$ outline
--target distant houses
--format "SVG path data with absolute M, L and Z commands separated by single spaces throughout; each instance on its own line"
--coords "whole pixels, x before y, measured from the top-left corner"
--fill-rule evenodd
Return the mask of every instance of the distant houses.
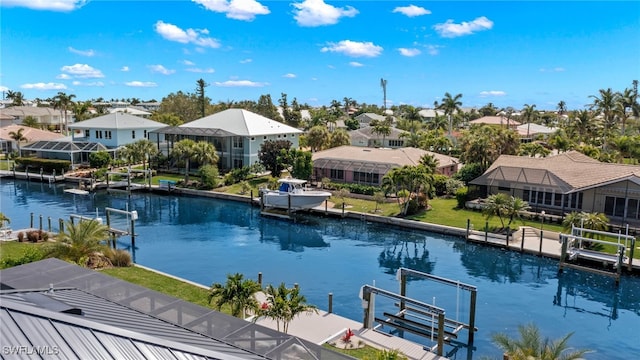
M 328 178 L 335 182 L 350 183 L 378 186 L 382 184 L 382 179 L 391 169 L 409 165 L 414 166 L 420 164 L 420 158 L 425 155 L 433 155 L 438 161 L 437 173 L 449 176 L 457 172 L 459 166 L 458 159 L 451 157 L 411 147 L 394 149 L 384 148 L 367 148 L 351 146 L 342 146 L 314 153 L 312 157 L 313 161 L 313 177 L 317 182 L 324 178 Z
M 390 128 L 390 134 L 383 136 L 375 132 L 375 128 L 370 126 L 366 126 L 359 129 L 348 131 L 351 139 L 351 145 L 363 147 L 374 147 L 397 148 L 404 147 L 404 141 L 403 134 L 410 134 L 406 131 L 400 130 L 394 127 Z

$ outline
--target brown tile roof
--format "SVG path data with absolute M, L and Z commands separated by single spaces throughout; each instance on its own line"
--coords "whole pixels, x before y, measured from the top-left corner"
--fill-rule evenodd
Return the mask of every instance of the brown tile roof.
M 431 152 L 416 148 L 409 147 L 396 149 L 382 148 L 368 148 L 353 146 L 341 146 L 325 150 L 314 153 L 312 157 L 314 161 L 321 159 L 332 159 L 358 161 L 364 162 L 392 164 L 400 167 L 406 165 L 410 165 L 414 166 L 418 164 L 422 155 L 429 154 L 433 154 L 439 163 L 439 167 L 451 166 L 459 163 L 457 158 Z
M 471 121 L 468 123 L 473 124 L 477 124 L 498 125 L 505 125 L 505 127 L 507 123 L 507 119 L 506 117 L 496 116 L 485 116 Z M 522 124 L 510 118 L 509 122 L 509 126 L 512 127 L 517 126 Z
M 64 138 L 64 135 L 52 132 L 29 127 L 26 126 L 13 124 L 0 128 L 0 139 L 11 141 L 14 141 L 9 134 L 11 131 L 16 133 L 22 128 L 23 130 L 23 134 L 26 138 L 28 143 L 32 143 L 38 141 L 55 140 L 59 139 Z
M 483 175 L 472 181 L 472 184 L 486 185 L 494 181 L 501 181 L 525 183 L 539 185 L 560 186 L 565 192 L 581 190 L 621 180 L 630 177 L 637 177 L 640 181 L 640 166 L 600 162 L 576 151 L 568 152 L 544 158 L 534 158 L 522 156 L 504 155 L 500 156 Z

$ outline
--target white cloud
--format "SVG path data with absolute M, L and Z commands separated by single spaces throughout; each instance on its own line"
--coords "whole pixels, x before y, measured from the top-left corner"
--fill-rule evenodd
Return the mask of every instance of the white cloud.
M 252 59 L 248 58 L 246 59 L 244 59 L 239 62 L 242 64 L 251 63 L 252 61 Z
M 422 16 L 423 15 L 431 14 L 431 11 L 424 8 L 413 5 L 408 5 L 410 6 L 401 7 L 397 7 L 393 10 L 393 14 L 397 12 L 407 16 L 410 17 Z
M 353 61 L 349 63 L 350 66 L 355 67 L 363 67 L 364 65 L 364 64 L 357 62 Z
M 358 10 L 350 6 L 340 8 L 327 4 L 322 0 L 306 0 L 301 3 L 295 3 L 291 4 L 295 7 L 294 14 L 294 18 L 297 22 L 299 26 L 312 27 L 327 25 L 332 25 L 337 23 L 341 17 L 353 17 L 358 14 Z
M 21 85 L 20 87 L 24 89 L 41 90 L 60 90 L 67 89 L 66 85 L 59 83 L 44 83 L 40 82 L 42 83 L 37 83 L 29 84 L 29 83 Z
M 192 44 L 203 47 L 216 48 L 220 47 L 220 42 L 216 39 L 201 35 L 208 35 L 209 31 L 206 29 L 191 29 L 191 28 L 184 30 L 175 25 L 164 22 L 160 20 L 156 22 L 154 27 L 156 32 L 169 41 L 173 41 L 185 44 Z
M 152 82 L 133 81 L 132 81 L 124 83 L 126 86 L 135 87 L 156 87 L 157 85 L 156 83 Z
M 506 94 L 506 92 L 502 91 L 493 90 L 489 91 L 484 91 L 480 92 L 480 96 L 483 97 L 498 97 L 505 96 Z
M 398 51 L 399 51 L 401 55 L 408 57 L 413 57 L 418 55 L 422 53 L 421 52 L 419 49 L 413 48 L 399 48 Z
M 246 21 L 253 21 L 257 15 L 266 15 L 270 13 L 269 8 L 254 0 L 191 0 L 194 2 L 201 4 L 207 9 L 214 12 L 225 13 L 227 18 Z
M 62 74 L 57 75 L 56 78 L 59 79 L 63 80 L 67 80 L 71 79 L 71 76 L 67 74 L 62 73 Z
M 198 68 L 188 68 L 184 70 L 186 71 L 196 73 L 213 73 L 216 71 L 212 68 L 208 68 L 204 69 Z
M 439 49 L 442 47 L 438 45 L 427 45 L 427 47 L 426 45 L 427 51 L 430 55 L 434 56 L 439 54 Z
M 75 86 L 79 86 L 98 87 L 103 87 L 104 85 L 104 83 L 100 81 L 92 82 L 86 82 L 88 83 L 78 81 L 74 81 L 71 83 Z
M 550 69 L 542 68 L 541 67 L 540 72 L 564 72 L 565 70 L 564 68 L 560 67 L 557 67 L 553 68 L 548 68 Z
M 488 30 L 492 28 L 494 23 L 486 17 L 482 16 L 477 18 L 470 22 L 463 22 L 459 24 L 453 23 L 453 20 L 448 20 L 444 23 L 434 25 L 434 29 L 438 32 L 440 36 L 450 38 L 473 34 L 474 33 L 480 31 Z
M 294 78 L 298 77 L 294 74 L 292 73 L 288 73 L 284 75 L 283 76 L 283 77 L 288 78 Z
M 159 65 L 149 65 L 148 67 L 152 72 L 159 73 L 165 75 L 169 75 L 175 73 L 175 70 L 171 70 L 166 68 L 162 65 L 158 64 Z
M 76 78 L 103 78 L 104 76 L 100 70 L 94 68 L 87 64 L 76 64 L 68 66 L 63 66 L 60 70 L 71 75 Z
M 4 86 L 0 86 L 0 91 L 5 92 L 11 89 L 7 88 L 9 87 Z
M 214 85 L 220 87 L 263 87 L 269 84 L 267 83 L 255 82 L 248 80 L 227 80 L 229 81 L 221 82 L 215 82 Z
M 24 7 L 36 10 L 45 10 L 67 12 L 78 9 L 85 5 L 87 2 L 87 0 L 2 0 L 2 6 L 11 7 Z
M 327 43 L 327 45 L 320 50 L 323 52 L 335 52 L 342 53 L 348 56 L 355 57 L 375 57 L 380 55 L 383 50 L 383 48 L 374 44 L 371 42 L 357 42 L 349 40 L 344 40 L 337 43 Z
M 84 56 L 90 57 L 95 56 L 96 52 L 92 49 L 86 50 L 79 50 L 72 47 L 68 47 L 68 49 L 70 52 Z
M 131 71 L 130 70 L 130 68 L 128 66 L 124 66 L 120 69 L 120 71 L 125 72 Z
M 195 64 L 194 62 L 187 60 L 183 60 L 182 63 L 183 64 L 187 66 L 194 66 Z

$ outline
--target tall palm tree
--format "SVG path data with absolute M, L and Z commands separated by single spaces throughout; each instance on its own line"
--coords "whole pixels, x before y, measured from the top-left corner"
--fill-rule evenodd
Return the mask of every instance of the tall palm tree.
M 20 143 L 23 141 L 28 141 L 28 140 L 24 134 L 23 135 L 24 128 L 20 128 L 16 131 L 12 131 L 8 133 L 12 140 L 16 141 L 19 156 L 21 156 L 21 147 Z
M 225 305 L 229 305 L 231 309 L 231 316 L 243 318 L 251 311 L 257 311 L 259 306 L 258 302 L 254 295 L 261 290 L 260 284 L 250 279 L 243 279 L 243 274 L 237 273 L 227 275 L 227 280 L 225 284 L 217 283 L 213 283 L 209 291 L 208 303 L 215 299 L 215 306 L 218 311 Z
M 84 220 L 74 224 L 69 221 L 65 223 L 64 230 L 56 237 L 56 242 L 49 250 L 49 255 L 73 262 L 79 265 L 87 266 L 91 256 L 106 250 L 109 247 L 103 242 L 108 239 L 108 227 L 95 220 Z
M 460 107 L 462 106 L 462 102 L 459 100 L 462 98 L 462 94 L 458 94 L 454 96 L 447 92 L 446 92 L 443 99 L 441 103 L 435 103 L 437 109 L 443 110 L 448 120 L 449 126 L 448 133 L 450 137 L 452 134 L 452 129 L 453 125 L 452 120 L 452 115 L 461 111 Z
M 593 98 L 593 102 L 590 106 L 590 108 L 603 118 L 603 148 L 606 150 L 608 146 L 608 140 L 612 135 L 612 131 L 615 129 L 617 120 L 616 105 L 617 101 L 618 103 L 619 93 L 613 92 L 611 88 L 599 90 L 599 97 L 595 95 L 591 95 L 590 98 Z
M 557 105 L 558 125 L 559 126 L 563 125 L 562 124 L 563 115 L 567 112 L 566 103 L 565 101 L 561 100 Z
M 416 121 L 421 122 L 422 118 L 418 109 L 410 105 L 405 107 L 403 117 L 411 121 L 411 133 L 415 133 L 414 121 Z
M 173 155 L 175 159 L 185 163 L 185 183 L 188 184 L 189 180 L 190 162 L 194 155 L 195 151 L 195 142 L 190 139 L 183 139 L 176 143 L 174 146 L 171 154 Z
M 525 326 L 519 326 L 518 331 L 521 339 L 513 339 L 506 334 L 500 333 L 492 335 L 493 342 L 505 352 L 506 359 L 513 360 L 527 360 L 531 359 L 546 360 L 572 360 L 583 359 L 583 356 L 590 350 L 571 350 L 567 342 L 573 334 L 573 332 L 557 340 L 552 341 L 547 338 L 542 339 L 539 329 L 533 323 Z
M 629 112 L 633 107 L 635 99 L 633 89 L 626 88 L 623 92 L 619 93 L 615 106 L 615 110 L 616 114 L 621 120 L 622 127 L 621 128 L 621 134 L 624 135 L 625 131 L 626 123 L 629 117 Z
M 24 95 L 19 91 L 15 92 L 10 90 L 8 90 L 6 98 L 12 100 L 12 106 L 23 106 L 24 104 Z
M 385 148 L 385 138 L 391 134 L 391 122 L 388 118 L 383 121 L 375 121 L 371 123 L 372 128 L 373 126 L 372 132 L 378 135 L 378 136 L 382 135 L 382 141 L 381 146 Z
M 522 115 L 527 122 L 527 138 L 529 138 L 530 132 L 530 128 L 531 120 L 535 118 L 537 116 L 537 112 L 535 109 L 536 105 L 535 104 L 531 105 L 525 104 L 523 109 L 522 111 Z
M 60 130 L 63 134 L 68 135 L 68 125 L 67 110 L 72 106 L 73 102 L 72 98 L 76 98 L 74 94 L 67 94 L 63 92 L 58 92 L 58 94 L 53 97 L 54 109 L 60 109 L 61 113 L 64 123 L 64 131 Z
M 85 120 L 90 116 L 89 111 L 89 109 L 92 105 L 90 101 L 85 101 L 83 102 L 76 102 L 72 104 L 71 105 L 71 111 L 72 111 L 74 115 L 75 121 L 81 121 Z
M 134 144 L 135 151 L 142 155 L 143 169 L 147 169 L 146 168 L 147 161 L 157 154 L 158 150 L 154 143 L 146 139 L 142 139 L 132 144 Z
M 340 128 L 334 131 L 330 134 L 329 147 L 330 148 L 336 147 L 344 145 L 349 145 L 351 142 L 350 136 L 348 132 L 344 129 Z

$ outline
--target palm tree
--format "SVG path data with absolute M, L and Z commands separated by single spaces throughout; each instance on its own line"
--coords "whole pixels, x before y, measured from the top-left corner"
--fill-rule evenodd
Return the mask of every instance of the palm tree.
M 26 116 L 22 122 L 22 125 L 33 128 L 41 128 L 41 125 L 34 116 L 28 115 L 30 116 Z
M 24 104 L 24 95 L 19 91 L 15 92 L 10 90 L 8 90 L 6 98 L 12 100 L 12 106 L 23 106 Z
M 533 323 L 525 326 L 519 326 L 518 331 L 521 339 L 512 339 L 508 335 L 501 333 L 492 335 L 493 342 L 504 351 L 506 359 L 513 360 L 527 360 L 531 359 L 546 360 L 572 360 L 583 359 L 583 355 L 591 351 L 588 350 L 575 350 L 571 351 L 568 342 L 573 333 L 567 335 L 558 340 L 552 341 L 547 338 L 542 339 L 539 329 Z
M 590 98 L 593 98 L 593 102 L 590 107 L 590 108 L 603 117 L 603 148 L 606 150 L 608 146 L 608 139 L 612 136 L 611 132 L 615 129 L 617 116 L 616 115 L 616 103 L 618 102 L 619 94 L 612 91 L 612 88 L 605 89 L 600 89 L 599 92 L 600 97 L 591 94 Z
M 448 120 L 449 126 L 448 133 L 450 137 L 452 134 L 452 129 L 453 125 L 452 120 L 452 115 L 461 111 L 460 107 L 462 106 L 462 102 L 459 100 L 462 98 L 462 94 L 458 94 L 453 97 L 450 93 L 446 92 L 440 104 L 436 103 L 433 105 L 436 105 L 436 109 L 440 109 L 443 110 Z
M 194 155 L 195 151 L 195 142 L 190 139 L 183 139 L 176 143 L 171 153 L 177 161 L 178 160 L 185 163 L 185 184 L 189 184 L 189 178 L 190 162 Z
M 208 298 L 209 303 L 215 299 L 215 306 L 218 311 L 225 305 L 231 306 L 231 316 L 243 318 L 251 311 L 257 311 L 259 306 L 258 302 L 254 295 L 261 290 L 260 284 L 250 279 L 243 280 L 243 274 L 237 273 L 235 274 L 228 274 L 226 284 L 215 283 L 211 286 Z
M 61 133 L 68 135 L 68 128 L 67 111 L 73 103 L 72 99 L 76 96 L 73 94 L 68 95 L 63 92 L 59 92 L 53 99 L 54 105 L 54 109 L 60 109 L 63 119 L 64 123 L 64 133 L 61 128 Z
M 28 141 L 28 140 L 24 134 L 23 135 L 24 128 L 20 128 L 16 131 L 18 132 L 14 131 L 9 132 L 9 137 L 10 135 L 11 139 L 15 141 L 17 145 L 18 151 L 19 156 L 21 156 L 21 148 L 20 143 L 23 141 Z
M 391 134 L 391 122 L 388 118 L 383 121 L 372 121 L 371 126 L 373 127 L 372 132 L 378 135 L 382 135 L 382 141 L 381 146 L 384 147 L 385 141 L 385 137 Z
M 85 120 L 89 117 L 89 109 L 92 105 L 90 101 L 86 101 L 82 102 L 76 102 L 71 104 L 71 111 L 73 112 L 75 120 L 77 122 Z
M 0 212 L 0 228 L 4 229 L 5 227 L 5 223 L 10 224 L 11 222 L 10 218 L 7 217 L 4 213 Z
M 486 201 L 486 205 L 483 211 L 487 219 L 489 219 L 494 216 L 498 216 L 502 225 L 502 229 L 507 229 L 509 232 L 510 226 L 515 218 L 520 218 L 522 212 L 526 211 L 530 208 L 528 203 L 520 198 L 508 195 L 504 193 L 497 193 L 489 196 Z M 505 218 L 510 221 L 505 225 L 504 221 Z
M 272 284 L 268 286 L 265 291 L 267 298 L 267 302 L 260 307 L 259 316 L 255 317 L 253 321 L 257 321 L 261 317 L 265 317 L 270 318 L 276 321 L 277 329 L 280 332 L 280 325 L 282 322 L 282 331 L 287 334 L 289 323 L 301 313 L 317 313 L 317 308 L 313 305 L 307 304 L 304 296 L 300 294 L 300 287 L 287 288 L 285 284 L 281 283 L 276 289 Z
M 535 104 L 531 105 L 525 104 L 523 109 L 522 111 L 522 115 L 527 122 L 527 138 L 529 138 L 530 132 L 530 126 L 531 120 L 537 116 L 537 112 L 535 109 L 536 105 Z
M 73 262 L 79 265 L 88 266 L 91 257 L 109 248 L 104 242 L 109 236 L 108 227 L 95 220 L 83 220 L 76 224 L 69 221 L 65 223 L 64 230 L 56 237 L 56 242 L 49 250 L 49 255 Z
M 558 122 L 558 126 L 562 125 L 562 119 L 563 115 L 567 112 L 566 104 L 565 101 L 561 100 L 557 105 Z
M 329 147 L 330 148 L 332 148 L 344 145 L 349 145 L 351 142 L 350 136 L 348 132 L 344 129 L 340 128 L 334 131 L 330 134 Z
M 307 134 L 307 144 L 311 149 L 312 153 L 323 149 L 329 144 L 330 139 L 330 135 L 328 129 L 322 125 L 312 127 Z
M 405 111 L 404 112 L 403 117 L 411 121 L 411 133 L 415 133 L 414 121 L 419 121 L 419 123 L 422 119 L 422 117 L 420 114 L 419 109 L 409 105 L 409 106 L 405 107 Z
M 626 121 L 628 120 L 629 116 L 628 110 L 632 110 L 635 101 L 634 90 L 627 87 L 623 92 L 619 93 L 617 100 L 615 109 L 616 115 L 620 117 L 622 125 L 621 130 L 621 134 L 624 135 L 625 133 Z
M 192 160 L 196 161 L 200 166 L 209 165 L 216 165 L 219 159 L 215 146 L 211 143 L 206 141 L 198 141 L 194 146 Z
M 580 227 L 586 229 L 601 231 L 606 231 L 608 228 L 609 220 L 605 214 L 601 213 L 579 212 L 574 211 L 566 215 L 564 219 L 562 224 L 565 231 L 570 231 L 574 227 Z
M 147 160 L 150 159 L 158 153 L 158 150 L 154 143 L 145 138 L 133 143 L 136 152 L 142 155 L 141 159 L 143 163 L 143 169 L 146 169 Z

